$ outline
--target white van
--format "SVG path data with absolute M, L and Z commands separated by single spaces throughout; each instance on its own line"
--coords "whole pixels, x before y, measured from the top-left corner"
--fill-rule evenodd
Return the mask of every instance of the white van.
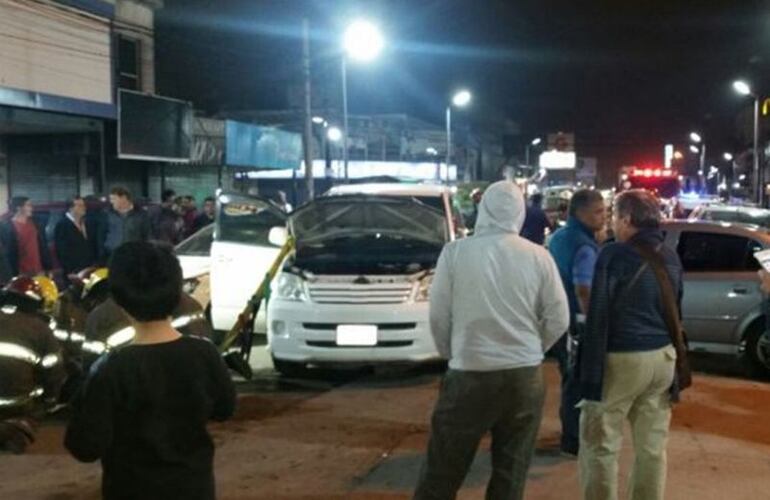
M 210 304 L 209 309 L 213 326 L 216 330 L 229 330 L 235 323 L 239 314 L 259 285 L 280 252 L 280 241 L 270 241 L 270 231 L 275 227 L 287 227 L 288 215 L 268 198 L 221 192 L 217 196 L 217 212 L 210 261 Z M 334 187 L 325 196 L 337 196 L 349 194 L 376 194 L 414 199 L 446 214 L 452 214 L 451 190 L 444 186 L 399 184 L 356 184 Z M 263 303 L 256 320 L 255 332 L 266 333 L 266 308 Z M 447 226 L 451 238 L 455 233 L 455 223 L 452 217 L 447 217 Z
M 376 189 L 370 185 L 336 188 L 326 196 L 305 205 L 292 214 L 289 221 L 289 231 L 296 240 L 296 250 L 287 260 L 273 284 L 273 290 L 268 307 L 268 342 L 275 368 L 283 374 L 298 375 L 310 365 L 367 364 L 390 362 L 423 362 L 438 359 L 438 353 L 430 333 L 428 297 L 434 269 L 443 246 L 455 237 L 448 189 L 435 186 L 396 186 Z

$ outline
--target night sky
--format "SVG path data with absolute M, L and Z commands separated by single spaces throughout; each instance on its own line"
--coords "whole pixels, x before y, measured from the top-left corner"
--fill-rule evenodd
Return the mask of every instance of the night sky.
M 157 22 L 158 92 L 195 101 L 197 106 L 211 113 L 229 109 L 281 109 L 293 104 L 288 90 L 301 85 L 301 19 L 306 16 L 311 21 L 315 106 L 339 103 L 339 41 L 346 22 L 361 15 L 379 24 L 386 37 L 387 51 L 374 64 L 349 68 L 350 113 L 410 113 L 441 126 L 448 95 L 461 85 L 474 92 L 474 105 L 459 118 L 481 128 L 492 119 L 511 118 L 521 125 L 523 142 L 535 136 L 558 130 L 576 132 L 579 155 L 599 157 L 601 170 L 608 173 L 619 165 L 662 161 L 662 144 L 674 141 L 683 149 L 690 129 L 702 131 L 715 161 L 724 149 L 736 151 L 747 145 L 740 141 L 738 114 L 750 104 L 732 92 L 730 84 L 737 77 L 749 78 L 759 90 L 770 94 L 770 1 L 700 1 L 678 2 L 642 1 L 540 1 L 536 2 L 435 0 L 350 1 L 166 0 Z

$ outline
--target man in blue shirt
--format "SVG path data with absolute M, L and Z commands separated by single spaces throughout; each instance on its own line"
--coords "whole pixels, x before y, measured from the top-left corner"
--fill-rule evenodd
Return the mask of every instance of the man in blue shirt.
M 560 446 L 562 453 L 576 457 L 579 449 L 579 411 L 576 407 L 579 400 L 579 389 L 574 368 L 574 354 L 571 341 L 578 338 L 578 333 L 584 324 L 588 309 L 594 270 L 598 253 L 598 246 L 594 235 L 605 226 L 606 210 L 603 198 L 599 192 L 585 189 L 575 192 L 570 202 L 568 224 L 556 232 L 550 242 L 549 247 L 559 270 L 568 298 L 570 309 L 570 329 L 553 348 L 551 353 L 558 361 L 562 379 L 562 386 L 560 416 L 562 425 L 562 433 Z

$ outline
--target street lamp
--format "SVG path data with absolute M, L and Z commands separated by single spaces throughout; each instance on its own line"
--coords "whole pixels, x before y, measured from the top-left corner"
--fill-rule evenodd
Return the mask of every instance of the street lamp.
M 542 141 L 543 140 L 539 137 L 535 137 L 526 147 L 525 154 L 525 162 L 528 169 L 530 169 L 530 147 L 534 147 L 539 145 Z
M 729 163 L 730 180 L 730 184 L 728 186 L 728 196 L 732 199 L 732 192 L 736 176 L 735 173 L 735 163 L 733 162 L 734 158 L 733 154 L 729 152 L 724 152 L 722 156 L 725 161 Z M 725 175 L 725 179 L 727 179 L 727 175 Z
M 384 39 L 377 26 L 366 20 L 357 20 L 350 24 L 343 35 L 343 47 L 344 51 L 341 60 L 341 67 L 343 102 L 343 154 L 344 174 L 346 181 L 349 177 L 348 164 L 348 136 L 349 138 L 347 91 L 347 58 L 364 63 L 374 60 L 384 48 Z
M 704 169 L 705 165 L 706 145 L 701 135 L 697 132 L 692 131 L 689 135 L 691 141 L 696 144 L 700 144 L 700 148 L 696 148 L 695 146 L 691 145 L 690 149 L 694 154 L 700 153 L 699 167 L 701 171 Z M 705 183 L 702 174 L 699 179 L 700 183 L 701 189 L 703 188 Z
M 754 119 L 753 142 L 753 161 L 754 183 L 753 190 L 755 194 L 757 202 L 763 206 L 763 191 L 761 187 L 759 164 L 759 98 L 757 94 L 753 92 L 750 86 L 746 81 L 738 80 L 733 83 L 733 89 L 740 95 L 753 97 L 754 101 Z
M 450 164 L 452 152 L 451 125 L 451 110 L 453 105 L 459 108 L 465 107 L 470 103 L 472 96 L 468 90 L 463 89 L 455 93 L 452 98 L 450 103 L 446 108 L 446 138 L 447 142 L 446 159 L 446 182 L 449 183 L 450 177 Z
M 697 154 L 699 153 L 699 149 L 698 147 L 694 145 L 690 145 L 690 150 L 692 153 Z
M 337 127 L 333 126 L 328 128 L 327 133 L 327 139 L 333 142 L 337 142 L 340 141 L 343 137 L 343 132 Z

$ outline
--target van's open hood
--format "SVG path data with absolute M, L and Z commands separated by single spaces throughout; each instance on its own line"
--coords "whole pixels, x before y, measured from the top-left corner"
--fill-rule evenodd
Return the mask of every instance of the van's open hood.
M 298 246 L 335 239 L 374 236 L 394 237 L 443 246 L 448 239 L 447 226 L 444 214 L 412 198 L 362 195 L 350 195 L 319 198 L 301 207 L 290 218 L 290 230 L 297 240 Z

